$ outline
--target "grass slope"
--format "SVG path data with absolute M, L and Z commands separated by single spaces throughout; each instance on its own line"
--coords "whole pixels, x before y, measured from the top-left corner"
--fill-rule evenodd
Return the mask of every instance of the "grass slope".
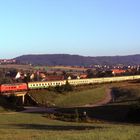
M 5 107 L 4 109 L 1 105 L 0 107 L 0 113 L 3 112 L 7 111 L 5 109 Z
M 95 88 L 93 89 L 89 89 L 81 91 L 75 91 L 62 94 L 58 93 L 56 93 L 44 90 L 40 91 L 31 91 L 30 94 L 36 101 L 40 103 L 44 103 L 46 102 L 51 104 L 55 104 L 57 106 L 61 107 L 65 107 L 80 106 L 88 104 L 93 104 L 104 99 L 106 95 L 106 89 L 103 85 L 102 87 Z
M 71 93 L 66 94 L 68 95 L 64 95 L 55 100 L 55 104 L 58 106 L 63 107 L 80 106 L 88 104 L 93 104 L 104 99 L 106 95 L 106 91 L 104 87 L 100 87 L 102 88 L 91 89 L 84 91 L 77 92 Z
M 113 90 L 114 98 L 114 102 L 118 104 L 120 103 L 121 104 L 127 104 L 129 105 L 136 104 L 140 103 L 140 84 L 138 85 L 132 85 L 121 87 L 116 87 L 112 88 Z

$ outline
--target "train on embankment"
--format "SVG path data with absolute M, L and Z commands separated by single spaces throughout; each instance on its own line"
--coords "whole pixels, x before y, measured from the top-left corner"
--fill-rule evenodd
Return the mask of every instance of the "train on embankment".
M 132 80 L 136 80 L 140 79 L 140 75 L 135 75 L 133 76 L 126 76 L 112 77 L 96 78 L 80 79 L 63 80 L 57 81 L 47 81 L 33 82 L 23 83 L 7 84 L 1 84 L 0 87 L 0 93 L 12 92 L 25 91 L 35 89 L 44 89 L 50 87 L 61 86 L 66 84 L 66 81 L 70 82 L 68 83 L 75 86 L 77 85 L 92 84 L 108 83 L 111 82 L 127 81 Z

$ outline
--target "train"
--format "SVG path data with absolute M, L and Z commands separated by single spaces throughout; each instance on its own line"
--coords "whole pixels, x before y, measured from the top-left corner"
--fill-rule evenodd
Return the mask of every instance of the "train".
M 9 92 L 9 93 L 21 91 L 25 91 L 35 89 L 45 89 L 49 87 L 61 86 L 66 84 L 66 81 L 68 81 L 70 85 L 74 85 L 74 86 L 78 85 L 91 84 L 96 84 L 112 82 L 126 81 L 131 80 L 136 80 L 140 79 L 140 75 L 136 75 L 132 76 L 126 76 L 112 77 L 96 78 L 79 79 L 64 80 L 54 81 L 46 81 L 34 82 L 22 83 L 6 84 L 1 84 L 0 87 L 0 93 L 5 93 Z

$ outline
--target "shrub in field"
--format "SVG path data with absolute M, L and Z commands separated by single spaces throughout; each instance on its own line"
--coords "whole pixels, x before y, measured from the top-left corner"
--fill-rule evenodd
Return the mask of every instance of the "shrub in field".
M 129 111 L 126 117 L 127 120 L 131 122 L 136 123 L 140 122 L 140 105 L 139 104 L 135 104 L 137 105 L 132 106 Z
M 66 81 L 66 84 L 61 86 L 59 86 L 59 85 L 55 87 L 53 91 L 60 93 L 66 92 L 73 91 L 73 86 L 68 83 L 68 81 Z

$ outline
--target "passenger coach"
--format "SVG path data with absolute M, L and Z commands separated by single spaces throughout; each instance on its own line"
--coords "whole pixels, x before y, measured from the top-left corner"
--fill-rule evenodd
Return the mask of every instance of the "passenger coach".
M 47 88 L 53 86 L 51 87 L 56 86 L 60 85 L 59 86 L 66 84 L 64 83 L 66 83 L 63 79 L 62 81 L 53 81 L 39 82 L 29 82 L 28 84 L 28 88 L 31 89 L 38 89 Z

